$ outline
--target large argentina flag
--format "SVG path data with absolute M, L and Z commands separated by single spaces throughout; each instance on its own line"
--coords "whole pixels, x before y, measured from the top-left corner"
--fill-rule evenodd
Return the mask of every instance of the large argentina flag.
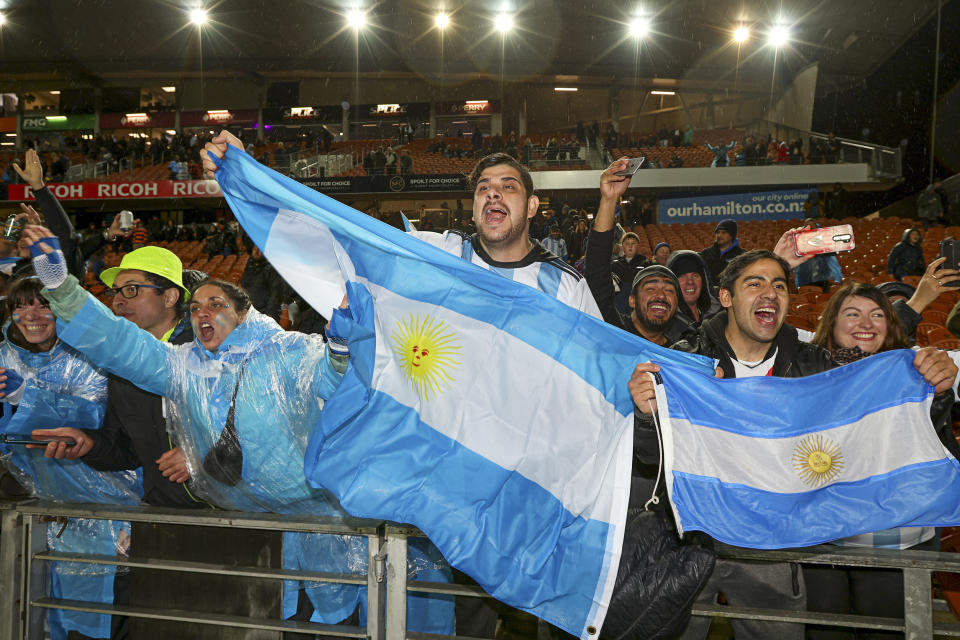
M 934 391 L 913 368 L 914 352 L 901 350 L 879 354 L 821 374 L 799 379 L 762 377 L 723 381 L 682 366 L 663 367 L 656 392 L 663 435 L 667 484 L 678 526 L 683 530 L 701 530 L 726 543 L 759 549 L 808 546 L 859 534 L 904 526 L 943 526 L 960 524 L 960 463 L 948 453 L 936 435 L 929 413 Z
M 278 272 L 326 318 L 348 292 L 350 313 L 338 312 L 336 322 L 350 334 L 351 363 L 335 396 L 327 402 L 305 456 L 307 479 L 332 491 L 352 515 L 412 523 L 426 533 L 451 564 L 474 578 L 490 594 L 583 638 L 595 637 L 603 622 L 618 567 L 630 483 L 633 405 L 626 386 L 635 365 L 650 358 L 713 370 L 705 359 L 659 348 L 567 306 L 538 291 L 471 264 L 267 169 L 239 150 L 230 147 L 216 175 L 234 214 Z

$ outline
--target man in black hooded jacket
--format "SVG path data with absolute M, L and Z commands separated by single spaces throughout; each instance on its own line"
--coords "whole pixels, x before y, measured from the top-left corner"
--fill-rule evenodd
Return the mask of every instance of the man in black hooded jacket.
M 716 314 L 722 308 L 719 302 L 713 295 L 711 290 L 709 273 L 705 263 L 700 255 L 694 251 L 684 250 L 679 250 L 672 253 L 668 259 L 666 265 L 677 277 L 680 287 L 679 292 L 681 299 L 678 309 L 678 315 L 685 319 L 690 325 L 699 326 L 704 319 Z

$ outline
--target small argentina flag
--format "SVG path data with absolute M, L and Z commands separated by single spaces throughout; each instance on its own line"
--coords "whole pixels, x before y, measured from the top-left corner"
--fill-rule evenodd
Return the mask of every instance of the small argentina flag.
M 906 526 L 951 526 L 960 524 L 960 464 L 940 442 L 929 417 L 933 390 L 913 367 L 914 353 L 905 349 L 875 355 L 845 366 L 808 377 L 794 379 L 765 377 L 723 380 L 678 365 L 661 369 L 663 384 L 657 386 L 657 400 L 664 442 L 666 478 L 677 524 L 683 530 L 700 530 L 727 544 L 762 549 L 809 546 L 859 534 Z

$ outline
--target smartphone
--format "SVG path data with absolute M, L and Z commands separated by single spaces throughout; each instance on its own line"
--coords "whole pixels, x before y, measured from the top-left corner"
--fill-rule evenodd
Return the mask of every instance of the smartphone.
M 133 213 L 128 210 L 124 210 L 120 212 L 120 220 L 119 225 L 121 230 L 125 233 L 129 232 L 133 227 L 134 220 Z
M 848 224 L 829 227 L 818 228 L 803 230 L 794 235 L 795 247 L 795 252 L 797 256 L 813 255 L 843 251 L 850 251 L 856 247 L 852 226 Z
M 5 221 L 2 233 L 2 238 L 13 242 L 18 242 L 23 225 L 23 224 L 16 214 L 10 214 Z
M 960 243 L 952 237 L 946 237 L 940 243 L 939 257 L 946 257 L 946 260 L 940 265 L 939 269 L 960 269 Z M 957 288 L 960 287 L 960 280 L 955 282 L 945 283 L 944 286 Z
M 70 446 L 76 445 L 76 441 L 72 438 L 64 436 L 46 436 L 45 439 L 37 439 L 33 438 L 28 434 L 3 434 L 0 439 L 4 444 L 31 445 L 36 445 L 45 446 L 51 442 L 65 442 Z
M 642 156 L 638 158 L 633 158 L 628 160 L 628 165 L 626 170 L 615 173 L 618 176 L 632 176 L 641 168 L 645 161 L 645 157 Z

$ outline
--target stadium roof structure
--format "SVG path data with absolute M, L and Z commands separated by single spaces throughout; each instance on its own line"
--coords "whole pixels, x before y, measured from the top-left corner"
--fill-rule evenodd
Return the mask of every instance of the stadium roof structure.
M 789 28 L 790 39 L 776 54 L 780 72 L 788 75 L 816 61 L 821 77 L 836 84 L 856 82 L 868 76 L 936 13 L 938 0 L 783 0 L 648 0 L 645 14 L 635 12 L 636 2 L 553 0 L 447 0 L 450 25 L 441 30 L 435 24 L 436 0 L 387 0 L 361 3 L 354 0 L 233 0 L 207 3 L 209 21 L 201 27 L 189 22 L 189 11 L 200 4 L 193 0 L 5 0 L 0 6 L 6 20 L 0 29 L 0 90 L 11 91 L 36 87 L 38 83 L 65 86 L 115 85 L 128 78 L 154 78 L 255 76 L 273 80 L 356 74 L 400 78 L 408 76 L 445 84 L 477 77 L 501 77 L 504 82 L 535 81 L 625 85 L 663 81 L 701 87 L 770 86 L 774 52 L 765 35 L 777 24 Z M 493 5 L 513 17 L 514 28 L 509 33 L 495 30 Z M 345 21 L 349 10 L 359 6 L 366 19 L 365 27 L 354 29 Z M 641 39 L 630 34 L 630 24 L 637 19 L 647 20 L 649 30 Z M 740 25 L 750 29 L 750 38 L 738 46 L 732 32 Z

